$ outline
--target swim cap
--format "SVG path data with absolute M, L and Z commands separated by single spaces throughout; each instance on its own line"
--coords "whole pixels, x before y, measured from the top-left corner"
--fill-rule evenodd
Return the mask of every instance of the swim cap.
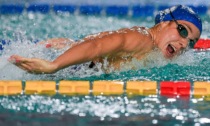
M 202 29 L 202 22 L 200 18 L 190 7 L 182 5 L 177 5 L 159 12 L 156 16 L 155 19 L 155 24 L 157 24 L 164 21 L 169 21 L 173 20 L 173 18 L 170 13 L 170 10 L 173 16 L 174 16 L 175 20 L 184 20 L 192 23 L 193 24 L 199 29 L 201 35 Z

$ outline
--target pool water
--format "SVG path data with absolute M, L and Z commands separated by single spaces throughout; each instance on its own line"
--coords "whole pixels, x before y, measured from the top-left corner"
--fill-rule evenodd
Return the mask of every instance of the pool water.
M 158 51 L 154 51 L 142 61 L 133 60 L 131 64 L 136 66 L 137 70 L 129 70 L 129 67 L 107 74 L 100 70 L 92 70 L 87 67 L 87 63 L 79 65 L 80 69 L 75 71 L 70 67 L 53 74 L 47 75 L 37 75 L 29 74 L 10 64 L 7 60 L 12 54 L 18 54 L 22 56 L 42 58 L 52 60 L 66 50 L 66 48 L 60 50 L 52 49 L 46 49 L 44 45 L 36 45 L 37 41 L 55 37 L 64 37 L 76 40 L 80 39 L 87 35 L 103 31 L 120 29 L 124 27 L 141 26 L 150 27 L 154 25 L 153 17 L 140 18 L 120 17 L 98 16 L 72 15 L 67 13 L 60 14 L 48 13 L 50 14 L 30 13 L 24 13 L 21 15 L 0 15 L 1 22 L 0 29 L 0 37 L 6 44 L 1 45 L 5 48 L 0 52 L 0 80 L 52 80 L 56 81 L 63 80 L 86 80 L 90 81 L 99 80 L 120 80 L 124 81 L 133 80 L 148 80 L 160 82 L 169 80 L 173 81 L 184 80 L 192 82 L 192 87 L 194 81 L 210 81 L 210 69 L 208 66 L 210 63 L 210 51 L 201 51 L 190 49 L 182 55 L 172 60 L 165 60 Z M 192 96 L 188 97 L 166 97 L 158 95 L 150 96 L 140 96 L 130 97 L 125 94 L 118 96 L 95 96 L 91 95 L 85 96 L 65 96 L 61 95 L 47 96 L 30 95 L 4 96 L 0 96 L 0 125 L 51 125 L 101 125 L 165 125 L 208 125 L 210 122 L 210 102 L 203 99 L 196 99 Z M 210 20 L 208 16 L 203 16 L 204 26 L 204 30 L 201 37 L 206 38 L 210 37 L 208 33 L 210 25 L 208 23 Z

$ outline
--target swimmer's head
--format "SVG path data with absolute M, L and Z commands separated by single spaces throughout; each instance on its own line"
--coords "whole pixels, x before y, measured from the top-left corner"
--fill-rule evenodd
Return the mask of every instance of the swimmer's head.
M 156 16 L 155 19 L 155 24 L 157 24 L 164 21 L 181 20 L 183 20 L 189 22 L 193 24 L 199 29 L 201 35 L 202 31 L 202 22 L 200 18 L 190 7 L 182 5 L 177 5 L 159 12 Z

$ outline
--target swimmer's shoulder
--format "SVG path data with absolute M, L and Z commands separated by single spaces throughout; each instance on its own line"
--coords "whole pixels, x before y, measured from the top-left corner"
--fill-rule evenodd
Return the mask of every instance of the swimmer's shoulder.
M 144 30 L 148 30 L 148 28 L 146 27 L 138 26 L 134 26 L 129 29 L 131 30 L 137 31 L 142 30 L 143 31 Z

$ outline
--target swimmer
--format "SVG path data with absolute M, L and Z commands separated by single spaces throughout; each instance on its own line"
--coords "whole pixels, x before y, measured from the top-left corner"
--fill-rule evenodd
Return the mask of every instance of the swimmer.
M 126 28 L 114 31 L 107 31 L 103 32 L 93 35 L 88 36 L 78 42 L 74 42 L 73 40 L 62 38 L 49 39 L 47 47 L 62 48 L 70 43 L 74 43 L 69 49 L 59 56 L 53 61 L 48 61 L 43 59 L 33 58 L 27 58 L 16 55 L 12 55 L 8 60 L 15 65 L 20 68 L 30 73 L 39 74 L 45 73 L 46 74 L 57 72 L 57 71 L 72 65 L 80 64 L 86 62 L 91 62 L 90 67 L 92 67 L 97 63 L 104 63 L 104 59 L 106 58 L 110 65 L 116 69 L 120 69 L 120 64 L 124 62 L 129 62 L 133 58 L 140 60 L 144 57 L 150 52 L 155 49 L 159 49 L 160 51 L 166 59 L 171 59 L 180 54 L 189 46 L 189 43 L 196 43 L 200 36 L 202 31 L 202 24 L 201 20 L 195 12 L 189 7 L 181 5 L 177 5 L 159 12 L 155 18 L 155 25 L 150 28 L 140 27 L 136 26 L 131 28 Z

